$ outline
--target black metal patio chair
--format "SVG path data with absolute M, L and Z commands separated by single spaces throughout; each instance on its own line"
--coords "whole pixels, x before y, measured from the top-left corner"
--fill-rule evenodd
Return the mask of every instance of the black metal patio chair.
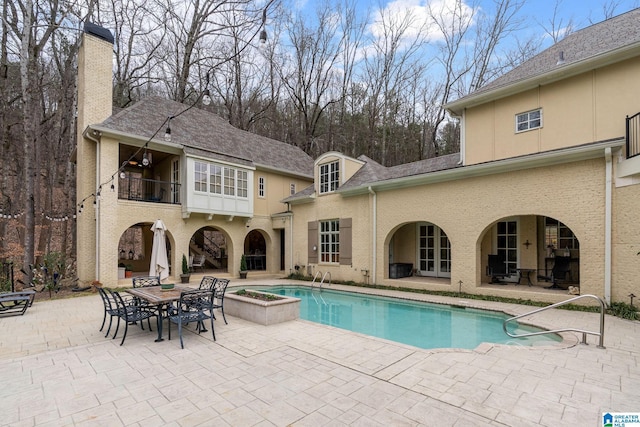
M 214 341 L 216 340 L 213 322 L 214 318 L 213 311 L 213 290 L 203 289 L 182 291 L 177 305 L 172 305 L 167 309 L 168 325 L 168 333 L 169 341 L 171 338 L 171 323 L 177 324 L 181 347 L 184 348 L 182 332 L 183 327 L 191 323 L 197 323 L 196 331 L 199 333 L 208 331 L 203 327 L 205 319 L 210 319 L 212 334 Z
M 142 322 L 146 319 L 148 323 L 149 329 L 151 331 L 151 325 L 150 318 L 158 316 L 157 310 L 153 309 L 147 305 L 143 304 L 140 304 L 138 300 L 132 297 L 123 297 L 116 291 L 106 289 L 106 291 L 110 296 L 110 297 L 116 304 L 116 309 L 115 313 L 118 319 L 113 337 L 115 339 L 119 330 L 120 320 L 121 318 L 125 324 L 125 330 L 120 345 L 123 345 L 128 331 L 128 324 L 140 322 L 142 329 L 144 329 Z
M 138 277 L 132 277 L 132 286 L 135 288 L 155 286 L 160 286 L 160 276 L 140 276 Z
M 225 324 L 228 324 L 226 317 L 224 313 L 224 298 L 227 287 L 230 281 L 229 279 L 219 279 L 214 285 L 214 292 L 213 297 L 214 295 L 213 307 L 214 309 L 218 308 L 221 310 Z
M 217 283 L 218 279 L 212 276 L 203 276 L 199 285 L 198 289 L 203 289 L 212 290 L 215 284 Z

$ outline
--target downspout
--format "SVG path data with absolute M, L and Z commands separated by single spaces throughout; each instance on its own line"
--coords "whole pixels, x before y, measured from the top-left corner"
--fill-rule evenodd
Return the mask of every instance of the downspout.
M 607 147 L 605 150 L 605 155 L 606 167 L 605 172 L 606 176 L 605 189 L 605 240 L 604 269 L 604 297 L 607 304 L 611 304 L 611 293 L 612 249 L 612 155 L 611 148 Z
M 97 192 L 99 188 L 97 186 L 95 197 L 94 195 L 95 207 L 95 238 L 96 244 L 95 250 L 96 256 L 95 261 L 95 280 L 100 280 L 100 236 L 99 232 L 100 228 L 100 224 L 99 205 L 100 203 Z M 96 184 L 100 184 L 100 139 L 95 137 L 94 135 L 100 136 L 99 131 L 91 130 L 87 127 L 83 133 L 84 137 L 92 141 L 96 144 Z
M 369 193 L 373 196 L 372 215 L 372 253 L 371 278 L 372 282 L 371 284 L 375 284 L 376 278 L 376 270 L 377 238 L 377 232 L 376 234 L 377 226 L 377 195 L 370 185 L 368 188 Z

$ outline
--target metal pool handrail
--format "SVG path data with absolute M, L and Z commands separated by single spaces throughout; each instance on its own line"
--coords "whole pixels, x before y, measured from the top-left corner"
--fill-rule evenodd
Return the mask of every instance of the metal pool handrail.
M 582 333 L 582 344 L 587 344 L 585 335 L 590 334 L 598 336 L 599 338 L 598 348 L 605 348 L 603 344 L 604 338 L 605 303 L 602 299 L 594 295 L 586 294 L 574 297 L 564 301 L 560 302 L 523 314 L 506 319 L 503 323 L 503 329 L 506 334 L 511 337 L 516 338 L 563 332 L 575 332 Z M 544 311 L 553 308 L 555 308 L 567 304 L 582 298 L 592 298 L 597 300 L 600 305 L 600 332 L 590 331 L 572 328 L 568 328 L 544 331 L 534 332 L 519 334 L 513 334 L 507 331 L 507 324 L 512 321 Z
M 320 276 L 321 276 L 321 280 L 319 284 L 319 287 L 322 288 L 322 284 L 323 284 L 325 279 L 328 274 L 329 278 L 329 282 L 328 283 L 330 286 L 331 282 L 331 273 L 329 272 L 328 271 L 323 274 L 322 275 L 321 271 L 317 271 L 315 275 L 314 276 L 311 286 L 313 288 L 314 283 L 316 283 L 316 279 Z

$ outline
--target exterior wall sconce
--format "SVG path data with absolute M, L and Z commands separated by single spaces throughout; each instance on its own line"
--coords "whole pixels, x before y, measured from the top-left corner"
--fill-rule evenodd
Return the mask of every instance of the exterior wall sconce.
M 125 253 L 124 249 L 121 249 L 119 253 L 120 259 L 125 259 Z
M 317 245 L 316 247 L 314 244 L 313 249 L 314 252 L 317 251 Z
M 132 250 L 131 249 L 128 253 L 128 258 L 129 260 L 133 260 L 134 254 Z

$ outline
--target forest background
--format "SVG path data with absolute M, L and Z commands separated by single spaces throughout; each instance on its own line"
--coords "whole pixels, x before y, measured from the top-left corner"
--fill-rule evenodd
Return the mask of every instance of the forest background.
M 114 112 L 152 94 L 192 105 L 207 88 L 214 102 L 197 106 L 219 115 L 238 128 L 296 145 L 313 157 L 333 149 L 354 157 L 364 154 L 387 167 L 459 151 L 459 122 L 444 111 L 443 104 L 472 92 L 577 29 L 632 9 L 637 4 L 625 0 L 593 1 L 589 10 L 582 10 L 582 19 L 563 12 L 563 1 L 485 0 L 395 0 L 364 8 L 359 0 L 335 0 L 303 3 L 275 0 L 19 0 L 2 2 L 0 25 L 0 260 L 13 263 L 15 270 L 25 269 L 27 284 L 36 266 L 52 258 L 61 264 L 61 273 L 73 277 L 76 246 L 75 221 L 80 202 L 75 195 L 76 98 L 77 54 L 84 22 L 89 21 L 109 29 L 114 36 L 113 104 Z M 546 3 L 545 13 L 536 17 L 530 15 L 531 3 Z

